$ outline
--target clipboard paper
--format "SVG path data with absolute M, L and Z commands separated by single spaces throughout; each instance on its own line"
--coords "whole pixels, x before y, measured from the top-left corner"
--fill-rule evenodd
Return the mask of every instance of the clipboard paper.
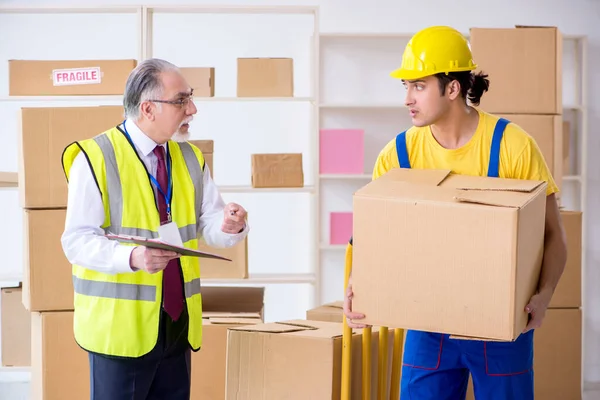
M 184 256 L 224 260 L 228 262 L 233 260 L 215 254 L 187 248 L 168 244 L 157 239 L 150 239 L 142 237 L 132 236 L 126 236 L 110 234 L 106 234 L 105 237 L 111 240 L 115 240 L 122 243 L 130 243 L 151 248 L 166 250 L 175 252 Z

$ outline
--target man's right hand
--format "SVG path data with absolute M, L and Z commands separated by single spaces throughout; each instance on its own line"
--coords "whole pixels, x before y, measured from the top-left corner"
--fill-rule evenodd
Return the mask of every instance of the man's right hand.
M 352 320 L 354 320 L 365 318 L 364 314 L 352 312 L 352 300 L 353 294 L 351 281 L 349 281 L 346 293 L 345 293 L 343 309 L 345 317 L 346 317 L 348 326 L 354 329 L 358 329 L 362 328 L 369 327 L 369 325 L 353 323 Z
M 132 251 L 130 259 L 130 265 L 134 271 L 143 270 L 151 274 L 161 271 L 165 269 L 169 261 L 175 258 L 179 258 L 180 254 L 170 251 L 165 250 L 148 248 L 144 246 L 138 246 Z

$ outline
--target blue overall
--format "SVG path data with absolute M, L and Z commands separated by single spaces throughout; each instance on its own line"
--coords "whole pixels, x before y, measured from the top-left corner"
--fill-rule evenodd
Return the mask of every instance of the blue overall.
M 521 335 L 513 342 L 489 342 L 474 340 L 451 339 L 445 334 L 409 330 L 406 334 L 401 381 L 401 400 L 465 400 L 469 374 L 473 377 L 475 400 L 534 400 L 533 345 L 533 330 Z M 495 126 L 492 140 L 488 172 L 489 177 L 499 177 L 500 144 L 508 121 L 501 118 Z M 406 143 L 405 131 L 396 137 L 396 147 L 401 168 L 411 168 Z

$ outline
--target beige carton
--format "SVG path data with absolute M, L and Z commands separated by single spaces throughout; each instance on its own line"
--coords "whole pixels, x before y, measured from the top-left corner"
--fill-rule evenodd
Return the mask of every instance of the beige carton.
M 137 60 L 9 60 L 9 95 L 14 96 L 91 95 L 118 95 L 123 94 L 128 76 L 137 64 Z
M 259 188 L 288 187 L 304 187 L 304 178 L 302 157 L 302 153 L 267 153 L 265 154 L 252 154 L 251 159 L 252 187 Z
M 537 286 L 543 253 L 546 195 L 547 184 L 543 182 L 457 175 L 445 170 L 398 169 L 391 171 L 360 189 L 354 194 L 353 288 L 354 292 L 353 309 L 366 315 L 362 322 L 374 325 L 448 333 L 452 335 L 511 341 L 516 338 L 526 325 L 528 316 L 524 309 Z
M 518 26 L 514 28 L 470 28 L 470 42 L 475 63 L 479 66 L 477 71 L 482 71 L 489 75 L 490 83 L 489 91 L 483 95 L 480 105 L 483 110 L 493 113 L 528 114 L 562 114 L 563 105 L 562 82 L 562 35 L 556 27 L 526 27 Z
M 340 400 L 343 325 L 339 323 L 318 321 L 294 320 L 230 328 L 228 334 L 226 400 L 284 399 L 293 400 L 322 399 Z M 356 330 L 352 338 L 352 349 L 351 394 L 352 398 L 360 398 L 362 387 L 362 330 Z M 378 356 L 379 329 L 373 327 L 371 354 L 371 398 L 377 398 Z M 390 332 L 388 339 L 387 368 L 385 398 L 389 396 L 391 369 L 393 336 Z

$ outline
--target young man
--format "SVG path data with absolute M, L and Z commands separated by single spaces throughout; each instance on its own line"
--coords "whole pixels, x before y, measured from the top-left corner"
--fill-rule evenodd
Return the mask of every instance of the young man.
M 473 379 L 476 398 L 490 400 L 499 399 L 528 400 L 534 398 L 533 364 L 533 330 L 541 326 L 547 308 L 566 263 L 566 241 L 555 196 L 558 189 L 535 141 L 520 127 L 498 117 L 472 107 L 468 103 L 477 106 L 489 83 L 486 74 L 470 72 L 477 68 L 466 39 L 457 31 L 448 27 L 431 27 L 418 32 L 408 44 L 403 55 L 402 66 L 390 75 L 402 80 L 407 90 L 406 101 L 414 126 L 388 143 L 379 155 L 374 168 L 373 180 L 394 168 L 449 169 L 458 174 L 547 181 L 547 193 L 544 259 L 537 291 L 525 308 L 530 315 L 529 324 L 516 341 L 507 343 L 455 340 L 444 334 L 415 331 L 407 331 L 404 352 L 401 386 L 401 399 L 427 400 L 464 399 L 470 372 Z M 352 311 L 352 288 L 350 280 L 345 299 L 344 311 L 350 327 L 360 328 L 365 326 L 350 321 L 364 318 L 363 314 Z

